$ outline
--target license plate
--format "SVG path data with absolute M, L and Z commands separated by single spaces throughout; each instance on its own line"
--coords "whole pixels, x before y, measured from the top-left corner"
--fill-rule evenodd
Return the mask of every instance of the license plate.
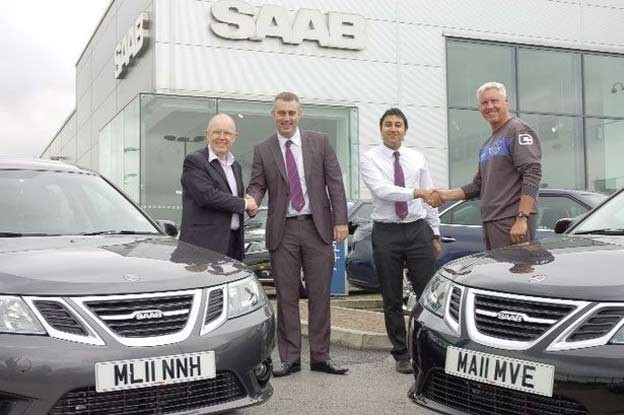
M 107 362 L 99 362 L 95 364 L 95 371 L 96 391 L 101 392 L 148 387 L 158 385 L 163 385 L 215 378 L 216 372 L 215 355 L 214 351 L 194 353 Z
M 553 389 L 555 367 L 551 365 L 505 357 L 448 346 L 447 351 L 445 369 L 446 373 L 452 375 L 498 386 L 544 396 L 551 397 Z

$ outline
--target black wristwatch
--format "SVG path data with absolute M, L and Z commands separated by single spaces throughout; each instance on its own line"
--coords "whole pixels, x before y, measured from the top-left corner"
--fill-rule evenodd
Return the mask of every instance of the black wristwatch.
M 529 214 L 522 212 L 518 212 L 516 216 L 518 218 L 524 218 L 528 219 L 529 218 Z

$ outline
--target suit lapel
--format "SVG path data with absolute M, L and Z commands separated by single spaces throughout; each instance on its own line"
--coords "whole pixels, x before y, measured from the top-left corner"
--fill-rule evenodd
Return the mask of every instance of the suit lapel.
M 271 137 L 270 142 L 270 148 L 279 171 L 286 183 L 288 183 L 288 180 L 286 172 L 285 164 L 282 152 L 279 141 L 276 134 Z
M 242 171 L 240 164 L 238 162 L 234 161 L 232 165 L 237 186 L 237 192 L 239 197 L 243 197 L 243 190 Z
M 209 152 L 208 147 L 205 147 L 204 154 L 208 165 L 208 169 L 212 176 L 216 175 L 222 179 L 222 181 L 227 187 L 231 191 L 230 187 L 228 183 L 227 178 L 223 169 L 220 164 L 218 159 L 215 159 L 209 162 Z
M 311 148 L 307 134 L 303 131 L 301 131 L 302 154 L 306 184 L 307 185 L 309 181 L 311 169 L 311 161 L 312 153 Z

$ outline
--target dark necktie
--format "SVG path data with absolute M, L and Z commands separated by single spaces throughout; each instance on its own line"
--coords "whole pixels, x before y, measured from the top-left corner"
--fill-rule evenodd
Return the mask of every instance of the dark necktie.
M 403 170 L 400 164 L 399 158 L 400 154 L 398 151 L 394 151 L 394 185 L 401 187 L 405 187 L 405 180 Z M 407 216 L 408 210 L 408 206 L 407 202 L 395 202 L 395 211 L 398 217 L 402 220 Z
M 297 167 L 294 156 L 291 150 L 292 140 L 287 140 L 285 147 L 285 159 L 290 192 L 290 199 L 292 207 L 299 212 L 303 209 L 305 202 Z

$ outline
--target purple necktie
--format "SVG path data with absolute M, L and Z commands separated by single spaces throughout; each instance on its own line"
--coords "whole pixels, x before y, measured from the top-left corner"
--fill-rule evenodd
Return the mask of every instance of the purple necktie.
M 285 148 L 285 157 L 287 173 L 290 191 L 290 199 L 292 207 L 299 212 L 303 209 L 305 202 L 303 192 L 297 167 L 294 156 L 291 150 L 292 140 L 287 140 Z
M 403 170 L 400 164 L 399 158 L 400 154 L 397 150 L 394 153 L 394 185 L 401 187 L 405 187 L 405 180 Z M 408 206 L 407 202 L 395 202 L 395 211 L 398 217 L 402 220 L 407 216 L 408 210 Z

